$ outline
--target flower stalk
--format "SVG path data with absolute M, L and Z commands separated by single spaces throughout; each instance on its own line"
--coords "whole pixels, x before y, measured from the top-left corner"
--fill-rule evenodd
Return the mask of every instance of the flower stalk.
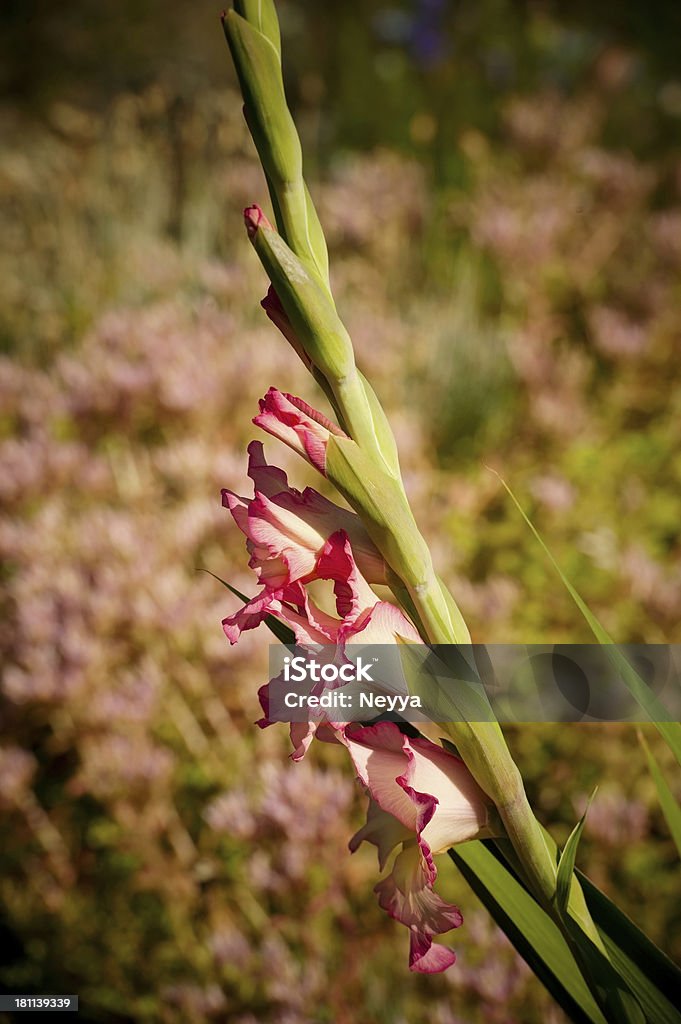
M 222 20 L 244 97 L 246 119 L 266 175 L 276 222 L 276 229 L 256 205 L 245 210 L 246 231 L 273 286 L 264 304 L 267 311 L 329 397 L 341 427 L 325 428 L 318 413 L 309 423 L 298 422 L 295 413 L 275 412 L 282 422 L 265 422 L 262 415 L 255 421 L 305 455 L 331 481 L 360 517 L 369 540 L 385 562 L 386 578 L 401 606 L 411 615 L 426 643 L 441 645 L 469 644 L 471 638 L 455 599 L 436 574 L 429 549 L 415 522 L 402 482 L 394 436 L 379 400 L 356 366 L 352 342 L 338 314 L 329 285 L 327 248 L 321 227 L 304 181 L 301 146 L 284 94 L 278 24 L 273 2 L 242 0 Z M 529 805 L 520 772 L 512 757 L 501 729 L 487 705 L 478 722 L 464 716 L 444 726 L 475 784 L 493 804 L 513 849 L 520 870 L 534 896 L 575 946 L 575 940 L 555 906 L 557 871 L 556 854 Z M 307 617 L 313 625 L 318 619 L 300 589 L 280 589 L 257 599 L 229 624 L 234 636 L 280 606 L 295 630 L 307 635 L 341 637 L 344 630 L 302 626 Z M 603 958 L 606 950 L 590 917 L 578 881 L 574 878 L 567 912 Z M 603 994 L 593 985 L 595 997 L 603 1004 Z M 299 750 L 305 750 L 310 737 L 300 740 Z M 385 904 L 393 906 L 393 893 Z
M 280 235 L 256 205 L 245 210 L 246 229 L 304 353 L 328 383 L 348 437 L 328 436 L 324 472 L 362 518 L 371 539 L 405 590 L 431 644 L 455 644 L 471 641 L 455 600 L 437 578 L 428 547 L 417 526 L 401 481 L 393 434 L 377 399 L 371 404 L 355 363 L 353 346 L 320 271 L 319 250 L 308 229 L 309 213 L 304 194 L 301 145 L 284 94 L 280 57 L 270 4 L 265 18 L 258 4 L 243 4 L 223 16 L 223 24 L 244 96 L 246 116 L 269 183 Z M 537 897 L 549 904 L 555 889 L 555 867 L 526 799 L 520 775 L 497 723 L 466 723 L 447 728 L 478 784 L 493 799 Z M 381 443 L 374 414 L 381 428 Z

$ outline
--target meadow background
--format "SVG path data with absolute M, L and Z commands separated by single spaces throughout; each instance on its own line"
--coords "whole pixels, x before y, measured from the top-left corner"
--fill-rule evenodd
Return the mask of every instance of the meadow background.
M 0 9 L 0 237 L 0 658 L 0 988 L 12 992 L 79 992 L 83 1021 L 311 1024 L 561 1024 L 561 1016 L 455 872 L 442 863 L 443 891 L 462 907 L 466 924 L 450 937 L 460 961 L 442 978 L 409 975 L 405 933 L 376 906 L 374 851 L 346 852 L 365 804 L 342 750 L 324 748 L 291 765 L 285 727 L 256 730 L 269 635 L 261 630 L 230 651 L 219 624 L 236 602 L 203 568 L 252 593 L 242 537 L 220 505 L 220 486 L 248 493 L 245 452 L 258 399 L 272 383 L 325 407 L 290 350 L 259 308 L 265 279 L 243 231 L 241 209 L 267 195 L 245 127 L 217 11 L 210 3 L 13 1 Z M 681 80 L 676 63 L 681 14 L 670 3 L 517 3 L 501 0 L 312 3 L 281 2 L 286 83 L 331 252 L 333 286 L 361 363 L 393 417 L 414 509 L 477 641 L 591 641 L 585 625 L 489 467 L 510 483 L 573 582 L 616 640 L 681 643 L 681 397 L 678 368 L 681 321 Z M 581 849 L 581 865 L 672 955 L 680 955 L 681 909 L 677 863 L 633 726 L 537 726 L 508 731 L 538 815 L 563 841 L 598 782 Z M 314 482 L 303 465 L 269 439 L 265 449 L 298 486 Z M 652 733 L 648 738 L 664 767 L 670 755 Z

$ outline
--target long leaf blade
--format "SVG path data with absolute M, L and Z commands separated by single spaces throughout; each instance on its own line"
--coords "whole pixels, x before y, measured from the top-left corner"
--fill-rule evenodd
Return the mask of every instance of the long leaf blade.
M 677 801 L 642 733 L 639 731 L 638 736 L 646 756 L 651 774 L 656 786 L 659 802 L 674 842 L 681 858 L 681 807 Z
M 643 1008 L 650 1024 L 681 1024 L 681 1009 L 675 1009 L 681 989 L 681 970 L 614 903 L 584 875 L 577 868 L 575 873 L 581 885 L 588 910 L 600 933 L 607 951 L 610 961 Z M 555 842 L 547 831 L 543 829 L 546 842 L 552 854 L 557 852 Z
M 681 1009 L 676 1008 L 681 987 L 681 971 L 617 906 L 577 868 L 575 872 L 581 886 L 589 912 L 602 938 L 610 965 L 633 996 L 649 1024 L 681 1024 Z M 507 851 L 497 843 L 489 844 L 488 855 L 496 857 L 511 877 L 529 895 L 512 862 L 507 862 Z M 544 834 L 550 850 L 557 855 L 557 846 L 545 829 Z M 619 1024 L 620 1017 L 615 1013 L 614 1020 Z M 636 1007 L 628 1006 L 634 1012 Z
M 449 851 L 449 855 L 461 871 L 464 877 L 499 926 L 506 934 L 520 954 L 571 1020 L 577 1024 L 605 1024 L 606 1020 L 590 992 L 567 944 L 556 926 L 515 877 L 480 841 L 471 841 Z
M 568 579 L 542 537 L 525 512 L 522 506 L 509 486 L 499 474 L 495 473 L 550 562 L 600 644 L 606 648 L 608 655 L 620 672 L 625 683 L 636 700 L 663 737 L 681 765 L 681 723 L 671 720 L 668 711 L 627 660 L 607 632 Z
M 584 891 L 588 907 L 601 934 L 611 961 L 640 1003 L 650 1024 L 681 1024 L 681 1010 L 679 1006 L 679 994 L 681 990 L 681 970 L 602 892 L 577 869 L 577 874 Z

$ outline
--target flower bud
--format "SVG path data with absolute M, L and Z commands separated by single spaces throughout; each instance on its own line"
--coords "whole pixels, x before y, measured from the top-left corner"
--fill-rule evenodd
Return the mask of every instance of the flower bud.
M 255 424 L 285 443 L 300 454 L 320 472 L 326 476 L 326 450 L 329 439 L 333 435 L 344 436 L 339 428 L 316 410 L 300 399 L 292 395 L 282 393 L 274 388 L 270 388 L 264 398 L 259 401 L 260 413 L 252 420 Z
M 244 114 L 266 176 L 279 228 L 294 252 L 308 264 L 323 286 L 328 288 L 328 255 L 324 236 L 313 204 L 303 178 L 302 151 L 294 123 L 286 102 L 281 67 L 279 31 L 276 14 L 272 1 L 241 0 L 234 11 L 227 11 L 222 18 L 224 32 L 233 58 L 244 100 Z
M 277 294 L 295 335 L 310 361 L 320 370 L 334 390 L 336 383 L 355 374 L 354 354 L 350 338 L 336 311 L 333 301 L 318 279 L 299 258 L 272 227 L 258 205 L 245 208 L 244 219 L 249 237 Z

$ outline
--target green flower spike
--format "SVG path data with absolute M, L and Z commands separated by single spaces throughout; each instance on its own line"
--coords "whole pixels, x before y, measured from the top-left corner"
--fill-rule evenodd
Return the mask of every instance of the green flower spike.
M 284 239 L 300 259 L 307 263 L 328 291 L 328 253 L 321 225 L 303 178 L 302 150 L 295 126 L 286 102 L 282 75 L 279 28 L 273 2 L 266 0 L 242 0 L 235 9 L 223 13 L 222 18 L 224 32 L 231 51 L 244 100 L 244 114 L 266 175 L 277 222 Z

